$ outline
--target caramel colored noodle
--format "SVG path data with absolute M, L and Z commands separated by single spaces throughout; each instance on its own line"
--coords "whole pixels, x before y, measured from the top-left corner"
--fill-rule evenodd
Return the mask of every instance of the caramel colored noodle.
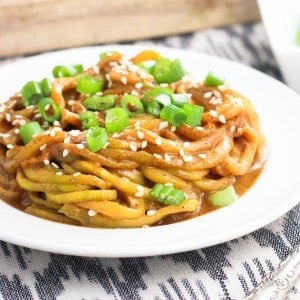
M 176 128 L 164 120 L 145 114 L 131 117 L 127 128 L 120 133 L 110 134 L 107 146 L 96 152 L 89 151 L 79 116 L 86 109 L 82 102 L 88 97 L 75 91 L 79 76 L 53 79 L 51 97 L 61 108 L 61 119 L 52 125 L 46 124 L 38 113 L 36 105 L 24 106 L 19 93 L 0 105 L 0 196 L 6 201 L 30 214 L 58 222 L 78 225 L 115 228 L 124 227 L 138 227 L 164 224 L 198 216 L 214 209 L 206 200 L 206 195 L 234 184 L 239 191 L 239 178 L 255 174 L 253 182 L 263 165 L 263 158 L 264 141 L 260 130 L 258 116 L 249 100 L 242 95 L 226 86 L 218 87 L 209 87 L 197 82 L 190 82 L 187 76 L 177 82 L 167 85 L 176 93 L 182 93 L 191 95 L 189 102 L 205 107 L 200 127 L 193 127 L 185 124 Z M 118 102 L 125 93 L 131 94 L 141 99 L 148 90 L 158 85 L 150 74 L 137 66 L 142 55 L 139 54 L 131 60 L 126 60 L 120 53 L 109 55 L 92 68 L 83 72 L 104 82 L 103 95 L 116 94 Z M 157 183 L 170 185 L 184 192 L 187 197 L 180 205 L 166 205 L 153 200 L 149 191 Z M 23 144 L 18 133 L 21 126 L 28 121 L 38 121 L 43 126 L 44 132 L 35 136 L 28 144 Z M 103 127 L 105 112 L 94 112 Z M 152 55 L 151 59 L 157 59 L 156 55 Z

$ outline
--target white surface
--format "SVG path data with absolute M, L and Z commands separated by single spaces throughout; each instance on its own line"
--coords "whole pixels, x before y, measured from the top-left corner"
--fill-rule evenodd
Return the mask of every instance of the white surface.
M 263 21 L 268 37 L 270 41 L 271 47 L 281 69 L 283 75 L 288 85 L 300 93 L 300 46 L 296 46 L 296 33 L 298 28 L 300 28 L 300 0 L 258 0 L 259 5 Z
M 261 227 L 271 222 L 286 212 L 298 203 L 300 198 L 300 178 L 298 170 L 300 165 L 299 115 L 300 109 L 300 96 L 281 83 L 257 71 L 233 62 L 218 58 L 187 51 L 156 47 L 150 47 L 157 50 L 167 57 L 179 57 L 186 69 L 201 79 L 211 69 L 226 78 L 234 88 L 250 99 L 259 113 L 269 149 L 268 160 L 263 172 L 254 186 L 233 205 L 194 219 L 175 224 L 149 228 L 125 229 L 93 229 L 60 224 L 48 221 L 28 215 L 0 201 L 0 239 L 20 245 L 52 252 L 85 256 L 119 257 L 142 256 L 164 254 L 185 251 L 217 244 L 244 235 Z M 128 55 L 135 55 L 143 47 L 123 46 L 112 46 L 84 48 L 56 52 L 22 60 L 0 67 L 0 97 L 2 101 L 19 89 L 27 80 L 38 79 L 49 75 L 53 66 L 58 64 L 79 63 L 83 62 L 86 68 L 97 62 L 98 54 L 106 50 L 116 49 Z

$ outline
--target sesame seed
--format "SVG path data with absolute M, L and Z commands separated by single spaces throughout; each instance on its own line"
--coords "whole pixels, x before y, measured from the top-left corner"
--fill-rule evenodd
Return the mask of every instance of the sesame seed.
M 43 161 L 44 165 L 49 165 L 50 163 L 51 162 L 47 159 L 46 159 Z
M 144 191 L 143 186 L 139 185 L 137 185 L 136 189 L 137 187 L 137 191 Z
M 42 151 L 46 148 L 47 144 L 43 144 L 39 149 L 41 150 L 39 151 Z
M 60 86 L 56 86 L 55 88 L 55 92 L 61 94 L 62 92 L 62 88 Z
M 147 216 L 152 216 L 156 214 L 157 210 L 148 210 L 146 213 Z
M 186 148 L 190 147 L 190 142 L 187 141 L 183 143 L 183 147 Z
M 205 153 L 200 153 L 199 152 L 198 157 L 202 159 L 206 159 L 207 158 L 207 154 Z
M 234 125 L 232 125 L 229 130 L 231 132 L 229 133 L 234 133 L 235 129 L 236 131 L 236 126 Z
M 192 162 L 193 160 L 193 159 L 192 155 L 184 155 L 183 157 L 183 161 L 186 162 Z
M 184 150 L 182 148 L 179 150 L 179 154 L 182 156 L 186 155 L 185 154 Z
M 6 108 L 7 107 L 3 104 L 1 104 L 0 107 L 0 112 L 4 112 Z
M 165 183 L 164 186 L 169 186 L 173 187 L 173 183 L 169 182 L 167 183 Z
M 167 162 L 170 162 L 171 160 L 170 154 L 169 156 L 166 152 L 164 156 L 164 157 Z
M 138 138 L 143 139 L 145 135 L 144 134 L 142 131 L 137 131 L 137 134 Z
M 127 77 L 123 76 L 122 75 L 120 80 L 125 86 L 127 83 Z
M 140 89 L 143 87 L 143 83 L 142 82 L 138 82 L 135 84 L 135 88 Z
M 158 145 L 162 145 L 163 144 L 163 140 L 160 138 L 155 138 L 155 144 Z
M 35 119 L 37 119 L 41 118 L 41 114 L 40 113 L 36 113 L 34 116 Z
M 142 140 L 141 147 L 143 149 L 147 147 L 147 142 L 145 139 L 143 142 Z
M 155 158 L 162 159 L 162 156 L 160 154 L 156 153 L 153 154 L 153 155 Z
M 79 130 L 72 130 L 68 133 L 72 136 L 75 137 L 79 136 L 80 132 Z
M 207 99 L 211 97 L 213 93 L 211 92 L 207 92 L 205 93 L 204 93 L 203 97 Z
M 11 121 L 11 115 L 8 113 L 6 113 L 5 116 L 6 121 L 9 122 Z
M 131 151 L 136 152 L 137 151 L 137 147 L 135 143 L 129 143 L 129 147 Z
M 140 121 L 136 121 L 134 124 L 134 126 L 136 129 L 140 129 L 141 122 Z
M 69 150 L 68 149 L 64 149 L 63 152 L 62 156 L 64 157 L 68 156 L 69 152 Z
M 50 104 L 47 104 L 44 108 L 45 112 L 46 111 L 50 109 Z
M 135 197 L 143 197 L 144 195 L 144 191 L 139 191 L 135 193 Z
M 218 115 L 216 111 L 214 110 L 210 110 L 209 112 L 210 116 L 215 117 L 219 116 Z
M 56 120 L 53 122 L 54 127 L 55 126 L 60 126 L 60 122 Z
M 17 134 L 19 134 L 19 130 L 20 132 L 19 128 L 17 128 L 13 131 Z
M 67 103 L 69 106 L 73 106 L 75 103 L 75 101 L 73 100 L 68 100 Z
M 175 132 L 176 130 L 176 126 L 174 125 L 172 125 L 170 129 L 171 132 Z
M 118 138 L 120 135 L 121 134 L 116 132 L 112 134 L 112 138 Z
M 92 217 L 97 215 L 97 212 L 91 209 L 88 210 L 88 215 Z
M 71 138 L 72 137 L 69 136 L 65 137 L 64 142 L 65 143 L 67 144 L 70 143 Z
M 220 96 L 221 98 L 221 93 L 219 91 L 215 90 L 213 92 L 214 96 L 219 98 Z
M 161 122 L 159 124 L 159 128 L 157 129 L 161 130 L 167 127 L 168 127 L 169 123 L 166 121 Z
M 203 131 L 205 129 L 203 127 L 199 126 L 195 127 L 195 129 L 199 131 Z
M 52 162 L 51 165 L 55 168 L 59 169 L 59 166 L 54 162 Z
M 14 148 L 13 144 L 7 144 L 7 148 L 9 149 L 13 149 Z
M 76 176 L 82 175 L 81 174 L 81 172 L 76 172 L 71 175 Z
M 52 129 L 50 129 L 50 136 L 53 137 L 56 135 L 56 131 Z
M 10 134 L 8 133 L 0 133 L 0 136 L 4 138 L 6 138 L 10 137 Z
M 136 97 L 139 96 L 139 92 L 135 91 L 137 90 L 132 90 L 131 93 L 131 95 L 136 96 Z
M 56 172 L 56 175 L 60 176 L 63 175 L 63 172 L 59 171 L 60 172 Z
M 84 145 L 82 144 L 76 144 L 76 147 L 79 149 L 84 149 Z
M 219 115 L 218 118 L 219 122 L 226 124 L 224 123 L 226 123 L 226 119 L 225 119 L 224 115 Z

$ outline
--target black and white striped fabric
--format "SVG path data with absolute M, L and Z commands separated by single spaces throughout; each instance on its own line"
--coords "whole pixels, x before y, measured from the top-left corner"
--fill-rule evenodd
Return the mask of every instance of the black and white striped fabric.
M 162 256 L 134 258 L 92 258 L 58 255 L 21 247 L 0 241 L 0 299 L 11 300 L 28 299 L 158 299 L 262 299 L 256 293 L 261 285 L 266 282 L 288 257 L 298 250 L 300 238 L 300 204 L 285 215 L 269 225 L 241 238 L 215 246 L 184 253 Z M 135 44 L 161 45 L 193 50 L 226 58 L 251 66 L 279 79 L 281 76 L 270 49 L 263 27 L 260 23 L 238 25 L 224 28 L 205 30 L 179 36 L 135 42 Z M 299 282 L 288 293 L 285 299 L 300 299 Z

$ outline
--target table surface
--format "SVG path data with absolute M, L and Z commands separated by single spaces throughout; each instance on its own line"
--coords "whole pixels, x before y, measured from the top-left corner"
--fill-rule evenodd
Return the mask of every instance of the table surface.
M 0 299 L 166 299 L 300 299 L 300 283 L 295 276 L 300 267 L 299 249 L 300 235 L 300 204 L 267 226 L 238 239 L 215 246 L 183 253 L 161 256 L 133 258 L 94 258 L 59 255 L 26 248 L 0 241 Z M 191 50 L 227 58 L 255 68 L 282 81 L 280 72 L 273 56 L 262 23 L 250 23 L 250 24 L 203 30 L 187 34 L 132 42 L 132 44 L 159 45 Z M 17 58 L 6 60 L 0 60 L 0 65 L 11 61 Z

